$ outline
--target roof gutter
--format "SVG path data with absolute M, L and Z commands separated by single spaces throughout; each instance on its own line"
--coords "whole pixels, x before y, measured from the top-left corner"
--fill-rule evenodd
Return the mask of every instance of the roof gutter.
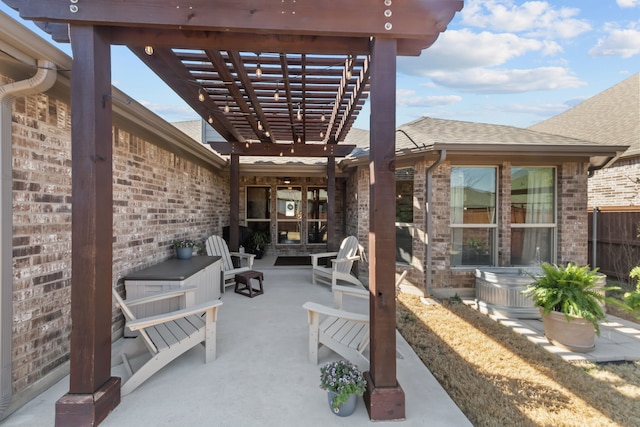
M 425 272 L 425 297 L 429 297 L 432 280 L 432 247 L 431 243 L 432 231 L 432 218 L 430 208 L 432 201 L 432 171 L 445 161 L 447 153 L 445 149 L 438 150 L 439 156 L 435 162 L 426 169 L 426 204 L 425 209 L 426 227 L 426 234 L 425 238 L 426 246 L 426 265 L 424 270 Z
M 17 98 L 43 92 L 51 88 L 56 81 L 57 71 L 54 63 L 44 60 L 37 60 L 37 73 L 28 79 L 7 84 L 0 87 L 0 175 L 1 179 L 0 188 L 0 347 L 0 419 L 4 418 L 6 410 L 12 399 L 12 351 L 13 277 L 12 228 L 13 224 L 12 197 L 12 125 L 11 121 L 13 101 Z

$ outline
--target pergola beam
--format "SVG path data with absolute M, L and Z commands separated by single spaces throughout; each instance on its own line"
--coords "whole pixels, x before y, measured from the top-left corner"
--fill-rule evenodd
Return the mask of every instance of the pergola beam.
M 295 143 L 287 144 L 264 144 L 257 141 L 253 143 L 248 142 L 244 143 L 238 142 L 207 142 L 216 152 L 225 155 L 259 156 L 288 157 L 326 157 L 330 156 L 341 157 L 347 156 L 357 146 L 342 144 L 299 144 Z
M 183 68 L 181 63 L 170 49 L 157 49 L 153 56 L 145 54 L 144 48 L 131 48 L 132 52 L 148 66 L 155 71 L 158 76 L 166 83 L 189 105 L 206 121 L 211 115 L 214 121 L 213 126 L 220 135 L 225 139 L 238 140 L 245 140 L 228 121 L 215 102 L 209 98 L 202 102 L 198 102 L 198 92 L 201 87 L 195 82 L 193 82 L 191 76 Z
M 275 2 L 212 0 L 192 0 L 187 3 L 174 0 L 95 0 L 70 4 L 69 0 L 23 0 L 19 8 L 21 17 L 28 20 L 87 24 L 95 25 L 139 27 L 142 22 L 146 25 L 171 29 L 215 30 L 229 32 L 251 32 L 287 34 L 306 35 L 320 35 L 435 40 L 440 32 L 444 31 L 456 11 L 462 9 L 462 0 L 404 0 L 400 2 L 389 2 L 365 0 L 345 0 L 333 7 L 319 7 L 317 0 L 304 0 Z

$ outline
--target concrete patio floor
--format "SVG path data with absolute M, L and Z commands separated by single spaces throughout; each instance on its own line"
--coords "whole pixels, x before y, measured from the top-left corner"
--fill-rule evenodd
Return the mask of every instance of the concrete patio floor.
M 217 360 L 204 364 L 204 348 L 197 346 L 162 369 L 130 394 L 123 397 L 121 402 L 100 426 L 153 426 L 327 426 L 358 426 L 371 424 L 362 397 L 353 416 L 345 418 L 336 417 L 328 407 L 326 392 L 319 387 L 319 369 L 322 364 L 340 358 L 334 352 L 326 351 L 320 353 L 320 364 L 315 366 L 308 361 L 307 350 L 308 334 L 307 315 L 301 304 L 311 301 L 332 305 L 332 296 L 328 286 L 310 284 L 310 267 L 270 267 L 274 260 L 267 258 L 253 266 L 264 273 L 265 294 L 250 298 L 237 294 L 229 286 L 222 297 L 223 304 L 218 314 Z M 375 422 L 376 426 L 398 425 L 409 426 L 471 426 L 469 422 L 401 336 L 397 333 L 397 378 L 406 395 L 406 420 L 402 422 Z M 24 406 L 2 422 L 3 426 L 53 427 L 55 418 L 55 402 L 68 391 L 68 376 Z M 368 308 L 365 300 L 347 298 L 345 308 L 365 312 Z M 120 364 L 112 369 L 113 376 L 124 376 L 124 370 Z

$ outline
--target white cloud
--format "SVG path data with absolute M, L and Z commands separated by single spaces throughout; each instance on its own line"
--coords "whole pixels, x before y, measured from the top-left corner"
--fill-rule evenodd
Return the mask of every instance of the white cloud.
M 403 89 L 398 89 L 396 92 L 396 104 L 400 107 L 430 107 L 451 105 L 462 101 L 462 97 L 456 95 L 434 96 L 419 96 L 415 90 Z
M 434 45 L 425 51 L 418 57 L 402 57 L 398 59 L 398 70 L 403 73 L 411 75 L 426 75 L 431 70 L 459 70 L 480 67 L 488 67 L 501 65 L 514 58 L 525 55 L 530 52 L 539 52 L 543 55 L 552 55 L 562 51 L 562 47 L 552 41 L 542 41 L 534 39 L 520 37 L 514 34 L 503 33 L 497 34 L 487 32 L 475 33 L 467 29 L 460 30 L 449 30 L 442 34 Z
M 467 25 L 495 31 L 506 31 L 546 37 L 572 38 L 592 29 L 588 21 L 576 19 L 575 16 L 579 14 L 580 10 L 576 8 L 562 7 L 558 8 L 545 1 L 528 1 L 518 5 L 510 0 L 467 0 L 461 14 L 463 23 Z M 629 1 L 639 1 L 637 0 L 625 0 Z
M 596 46 L 589 50 L 589 55 L 594 56 L 619 56 L 626 59 L 630 58 L 633 56 L 640 54 L 640 30 L 633 28 L 629 28 L 627 29 L 612 29 L 606 37 L 598 40 Z
M 541 68 L 527 69 L 501 70 L 477 68 L 456 73 L 436 71 L 428 75 L 437 85 L 464 92 L 484 93 L 489 94 L 520 93 L 532 91 L 553 90 L 565 88 L 574 88 L 586 85 L 583 81 L 572 75 L 564 68 L 558 67 L 539 67 Z
M 616 1 L 619 7 L 624 8 L 629 8 L 636 7 L 640 6 L 640 0 L 618 0 Z

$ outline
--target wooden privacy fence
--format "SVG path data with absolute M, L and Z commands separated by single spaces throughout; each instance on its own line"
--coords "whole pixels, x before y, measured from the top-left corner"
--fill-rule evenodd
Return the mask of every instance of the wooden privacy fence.
M 589 210 L 589 264 L 598 267 L 602 273 L 622 281 L 629 281 L 629 271 L 635 266 L 640 265 L 640 217 L 640 207 L 599 207 Z M 595 247 L 595 260 L 594 257 L 594 245 Z

